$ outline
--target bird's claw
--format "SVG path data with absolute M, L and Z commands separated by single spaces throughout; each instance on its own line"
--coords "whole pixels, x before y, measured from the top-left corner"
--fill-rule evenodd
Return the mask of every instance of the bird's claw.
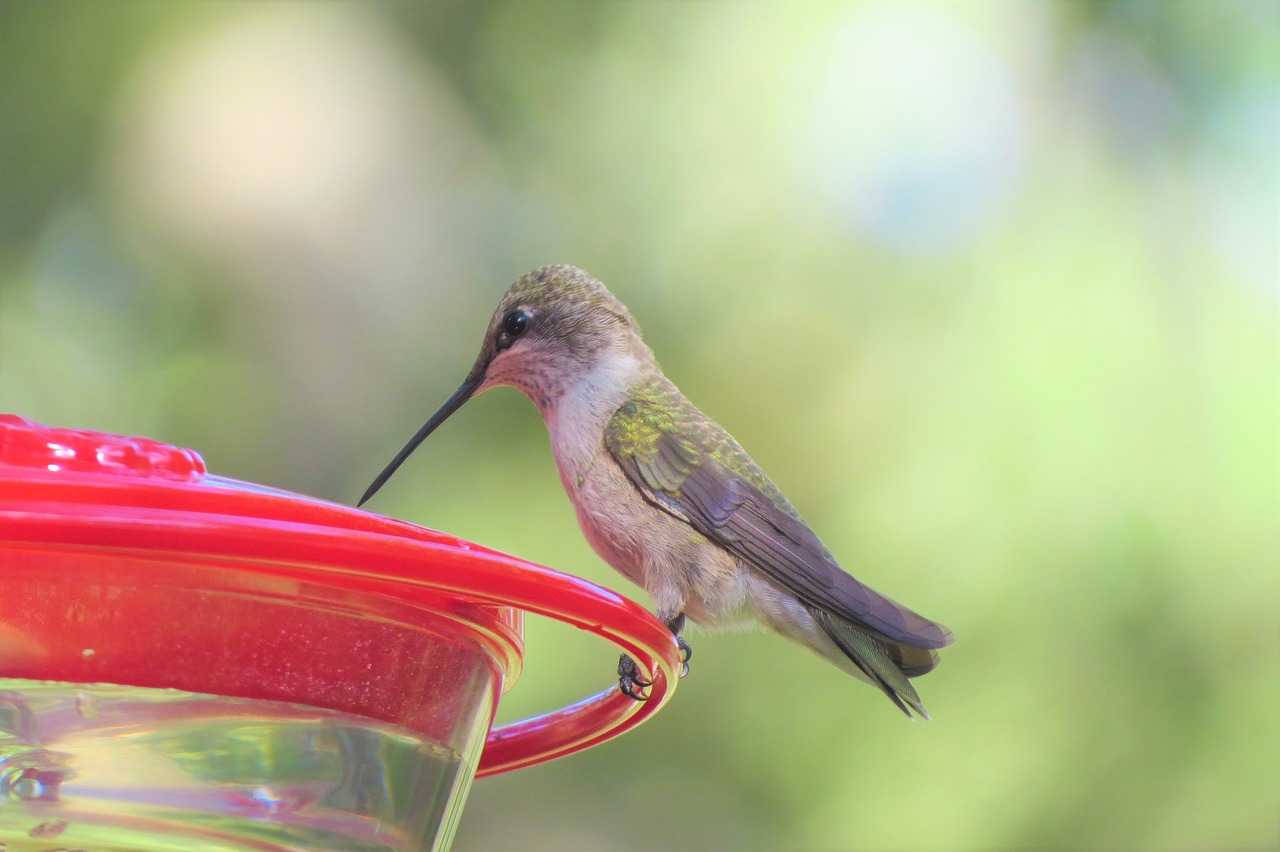
M 692 656 L 692 648 L 683 638 L 681 634 L 685 626 L 686 618 L 684 612 L 679 612 L 665 622 L 675 638 L 680 655 L 680 664 L 679 677 L 684 678 L 689 672 L 689 661 Z
M 646 681 L 640 678 L 640 669 L 633 659 L 624 653 L 620 658 L 617 670 L 619 677 L 619 689 L 625 695 L 637 701 L 646 701 L 649 697 L 645 691 L 652 685 L 652 681 Z
M 617 671 L 619 676 L 619 688 L 623 694 L 637 701 L 644 701 L 648 699 L 647 689 L 652 686 L 652 682 L 643 680 L 640 676 L 640 669 L 633 659 L 624 653 L 620 658 Z M 680 654 L 680 665 L 678 676 L 683 679 L 689 672 L 689 661 L 692 657 L 692 647 L 679 635 L 685 624 L 685 613 L 681 612 L 665 622 L 673 634 Z
M 682 637 L 678 636 L 676 638 L 678 648 L 681 654 L 681 665 L 678 677 L 683 678 L 689 674 L 689 661 L 692 656 L 692 648 Z

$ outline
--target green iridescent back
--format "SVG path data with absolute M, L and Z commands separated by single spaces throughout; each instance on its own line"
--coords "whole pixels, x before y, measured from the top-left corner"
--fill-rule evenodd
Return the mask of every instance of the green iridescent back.
M 659 374 L 633 387 L 630 401 L 621 406 L 606 428 L 605 445 L 616 458 L 636 458 L 646 469 L 655 471 L 655 480 L 651 484 L 678 499 L 683 482 L 698 466 L 712 460 L 742 478 L 769 498 L 777 509 L 800 521 L 800 516 L 773 483 L 727 431 L 700 411 L 664 376 Z M 658 456 L 663 437 L 678 449 L 678 456 L 663 466 Z

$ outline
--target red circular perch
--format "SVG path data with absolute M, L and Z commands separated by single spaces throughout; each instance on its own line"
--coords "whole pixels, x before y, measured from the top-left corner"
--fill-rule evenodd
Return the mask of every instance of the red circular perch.
M 331 606 L 362 596 L 411 621 L 415 612 L 446 619 L 487 652 L 505 690 L 518 678 L 522 655 L 522 612 L 553 618 L 603 637 L 632 657 L 653 682 L 645 703 L 624 697 L 615 685 L 566 708 L 490 730 L 477 774 L 493 774 L 566 755 L 612 738 L 643 722 L 671 699 L 681 656 L 670 630 L 652 614 L 618 594 L 578 578 L 433 531 L 352 508 L 206 474 L 199 454 L 145 439 L 45 427 L 12 415 L 0 415 L 0 553 L 22 554 L 0 574 L 0 590 L 22 581 L 24 563 L 39 595 L 52 595 L 42 572 L 57 559 L 66 595 L 77 594 L 76 571 L 99 571 L 102 563 L 126 574 L 135 587 L 212 588 L 239 595 L 263 589 L 299 589 Z M 326 690 L 307 681 L 304 691 L 282 693 L 280 683 L 266 683 L 260 672 L 237 681 L 234 670 L 165 672 L 168 656 L 141 643 L 121 658 L 113 680 L 103 658 L 59 653 L 66 627 L 48 635 L 38 661 L 28 664 L 2 652 L 25 647 L 11 638 L 39 615 L 6 613 L 0 624 L 0 676 L 198 689 L 213 677 L 224 694 L 326 705 Z M 343 696 L 344 707 L 387 722 L 414 727 L 413 695 L 383 695 L 376 701 Z M 333 648 L 305 647 L 289 665 L 316 668 L 332 663 L 340 667 L 352 650 L 335 640 Z M 142 625 L 157 617 L 181 618 L 176 597 L 151 597 L 132 623 Z

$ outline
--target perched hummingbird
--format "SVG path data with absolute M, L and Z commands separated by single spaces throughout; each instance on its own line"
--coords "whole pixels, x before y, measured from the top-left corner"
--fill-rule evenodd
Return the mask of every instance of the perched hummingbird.
M 834 558 L 772 482 L 722 427 L 701 412 L 665 377 L 627 308 L 598 281 L 572 266 L 548 266 L 524 275 L 509 288 L 491 319 L 478 358 L 464 381 L 371 484 L 357 505 L 364 505 L 426 437 L 475 394 L 503 384 L 518 388 L 535 403 L 546 424 L 559 474 L 587 541 L 608 564 L 645 589 L 679 642 L 686 670 L 691 649 L 681 636 L 686 618 L 709 628 L 756 621 L 812 650 L 849 673 L 878 687 L 905 713 L 928 717 L 909 678 L 925 674 L 938 664 L 937 650 L 954 641 L 950 631 L 867 587 L 841 569 Z M 624 654 L 618 670 L 621 691 L 643 701 L 647 686 L 634 662 Z

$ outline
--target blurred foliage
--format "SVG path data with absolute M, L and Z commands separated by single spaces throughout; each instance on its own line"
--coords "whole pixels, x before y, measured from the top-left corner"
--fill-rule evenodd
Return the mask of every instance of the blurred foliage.
M 508 3 L 7 3 L 0 5 L 0 408 L 52 424 L 148 435 L 199 449 L 215 472 L 348 502 L 465 374 L 496 298 L 519 272 L 549 262 L 576 263 L 604 279 L 631 308 L 675 382 L 750 449 L 854 574 L 953 628 L 959 641 L 919 687 L 935 721 L 911 726 L 873 691 L 768 635 L 694 636 L 695 669 L 665 712 L 622 740 L 558 762 L 475 784 L 457 848 L 1273 848 L 1280 844 L 1280 60 L 1280 7 L 1273 2 L 931 3 Z M 508 391 L 479 398 L 425 446 L 379 497 L 376 507 L 636 594 L 590 552 L 578 533 L 531 405 Z M 567 628 L 529 619 L 527 673 L 503 701 L 502 719 L 560 705 L 607 683 L 614 651 Z

